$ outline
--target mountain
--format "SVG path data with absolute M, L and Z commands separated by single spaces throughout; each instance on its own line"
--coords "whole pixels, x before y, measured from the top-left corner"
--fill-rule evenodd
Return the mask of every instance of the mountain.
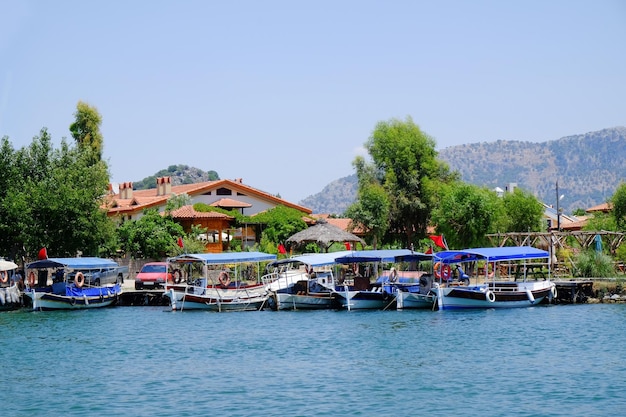
M 602 203 L 613 194 L 620 182 L 626 178 L 626 127 L 616 127 L 546 142 L 502 141 L 475 143 L 449 147 L 439 151 L 439 158 L 449 164 L 451 169 L 459 171 L 463 181 L 492 189 L 498 187 L 503 189 L 511 184 L 531 192 L 546 204 L 556 204 L 556 184 L 558 180 L 559 194 L 564 196 L 559 204 L 567 214 L 578 208 L 585 209 Z M 355 200 L 357 185 L 356 174 L 330 182 L 322 191 L 303 200 L 299 204 L 309 207 L 316 213 L 329 213 L 340 214 Z
M 149 189 L 156 188 L 156 179 L 159 177 L 170 176 L 172 181 L 172 185 L 192 184 L 195 183 L 219 180 L 219 175 L 214 171 L 208 171 L 206 172 L 201 169 L 178 164 L 180 165 L 171 165 L 166 169 L 158 171 L 155 175 L 147 177 L 142 180 L 133 183 L 133 188 L 136 190 Z

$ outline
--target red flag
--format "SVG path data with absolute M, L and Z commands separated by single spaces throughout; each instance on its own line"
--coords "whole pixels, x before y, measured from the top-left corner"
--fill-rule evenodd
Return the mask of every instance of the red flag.
M 286 254 L 286 250 L 283 244 L 282 243 L 278 245 L 278 252 L 281 254 Z
M 42 247 L 38 253 L 38 260 L 43 260 L 48 259 L 47 250 L 45 247 L 43 249 Z
M 344 243 L 346 250 L 351 250 L 351 243 L 349 242 L 344 242 Z
M 425 254 L 433 254 L 433 250 L 432 247 L 429 247 L 427 251 L 426 250 Z
M 184 248 L 184 243 L 182 237 L 179 237 L 177 243 L 180 248 Z
M 428 237 L 437 245 L 437 246 L 447 250 L 448 248 L 444 238 L 443 235 L 432 235 Z

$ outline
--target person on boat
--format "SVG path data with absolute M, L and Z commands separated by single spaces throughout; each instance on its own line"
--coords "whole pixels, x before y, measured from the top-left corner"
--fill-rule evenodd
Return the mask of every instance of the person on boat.
M 53 283 L 56 283 L 63 282 L 64 278 L 64 270 L 62 269 L 57 269 L 57 271 L 56 271 L 53 279 Z
M 18 289 L 22 292 L 25 288 L 24 277 L 24 273 L 21 269 L 16 271 L 16 272 L 12 277 L 12 284 L 13 284 L 17 285 Z

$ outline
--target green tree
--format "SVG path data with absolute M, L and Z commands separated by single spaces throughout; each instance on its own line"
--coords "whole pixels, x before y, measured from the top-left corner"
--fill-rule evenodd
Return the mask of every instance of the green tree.
M 345 216 L 352 219 L 352 231 L 356 228 L 360 228 L 365 231 L 365 237 L 371 244 L 374 249 L 378 247 L 378 242 L 382 240 L 389 226 L 389 221 L 390 205 L 389 198 L 383 187 L 376 178 L 371 165 L 367 165 L 363 157 L 357 157 L 353 163 L 357 171 L 358 185 L 357 196 L 356 200 L 346 211 Z
M 433 213 L 433 219 L 437 232 L 444 235 L 449 246 L 456 248 L 479 247 L 488 244 L 486 234 L 503 231 L 507 222 L 503 202 L 494 192 L 482 187 L 464 183 L 456 183 L 442 188 L 441 201 Z
M 621 182 L 617 188 L 610 201 L 612 204 L 612 213 L 616 223 L 617 229 L 622 231 L 626 230 L 626 182 Z
M 238 222 L 245 222 L 257 224 L 257 236 L 261 236 L 260 241 L 263 243 L 260 250 L 269 253 L 277 253 L 277 248 L 279 243 L 283 243 L 292 235 L 306 228 L 307 226 L 303 219 L 307 214 L 295 209 L 280 205 L 273 208 L 255 215 L 246 219 L 239 219 Z
M 100 131 L 100 126 L 102 122 L 102 118 L 97 109 L 79 100 L 77 105 L 77 109 L 74 114 L 75 120 L 70 126 L 70 131 L 80 150 L 90 149 L 95 162 L 102 158 L 103 146 L 103 137 Z
M 542 203 L 533 195 L 519 188 L 515 188 L 512 193 L 506 193 L 503 199 L 504 206 L 508 220 L 508 226 L 506 231 L 511 232 L 519 232 L 542 231 L 543 227 L 543 220 L 544 207 Z
M 139 257 L 155 259 L 161 259 L 178 251 L 174 246 L 179 238 L 185 234 L 182 226 L 174 221 L 169 215 L 163 215 L 155 209 L 151 209 L 145 211 L 141 218 L 124 222 L 118 229 L 119 240 L 122 250 L 135 257 Z
M 108 184 L 108 172 L 106 164 L 102 161 L 94 162 L 91 150 L 84 151 L 71 147 L 63 139 L 60 149 L 54 150 L 51 144 L 51 139 L 46 129 L 42 129 L 39 136 L 34 138 L 30 146 L 13 153 L 14 164 L 12 168 L 13 176 L 17 175 L 13 183 L 9 185 L 1 202 L 3 212 L 1 228 L 13 237 L 13 251 L 18 256 L 32 257 L 42 247 L 47 247 L 49 252 L 55 256 L 73 256 L 80 252 L 86 255 L 98 255 L 106 248 L 112 248 L 114 240 L 113 225 L 107 217 L 103 206 Z
M 434 139 L 421 131 L 411 118 L 407 117 L 405 121 L 395 119 L 385 122 L 379 122 L 365 145 L 372 159 L 378 181 L 386 191 L 390 204 L 390 234 L 386 235 L 387 240 L 400 240 L 403 245 L 408 246 L 426 235 L 426 229 L 429 224 L 432 209 L 435 204 L 436 191 L 440 184 L 455 180 L 459 174 L 451 174 L 447 164 L 437 159 Z

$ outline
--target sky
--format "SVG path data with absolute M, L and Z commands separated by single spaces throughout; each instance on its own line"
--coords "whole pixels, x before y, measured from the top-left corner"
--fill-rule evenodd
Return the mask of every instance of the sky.
M 436 141 L 438 150 L 461 144 L 502 140 L 547 141 L 626 124 L 626 2 L 622 0 L 427 1 L 415 0 L 254 1 L 0 0 L 0 137 L 7 135 L 15 150 L 28 145 L 46 127 L 57 145 L 64 138 L 73 143 L 69 130 L 79 100 L 97 108 L 103 119 L 104 157 L 109 164 L 112 183 L 138 181 L 172 165 L 183 164 L 218 173 L 222 179 L 242 178 L 244 183 L 295 203 L 322 190 L 328 183 L 354 173 L 353 162 L 379 122 L 409 118 Z

